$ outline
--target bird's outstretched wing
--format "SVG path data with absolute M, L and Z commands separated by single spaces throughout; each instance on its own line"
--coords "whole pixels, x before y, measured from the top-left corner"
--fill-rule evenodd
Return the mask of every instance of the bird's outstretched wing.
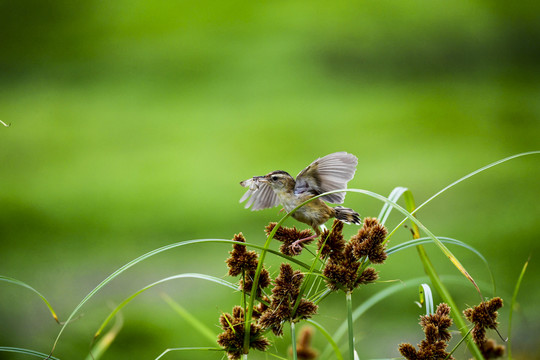
M 297 194 L 308 192 L 317 195 L 329 191 L 347 188 L 347 183 L 353 178 L 358 161 L 354 155 L 344 152 L 336 152 L 323 157 L 316 160 L 298 174 L 296 179 L 295 192 Z M 339 204 L 343 203 L 345 196 L 345 192 L 331 194 L 321 197 L 327 202 Z
M 252 206 L 251 211 L 260 210 L 273 207 L 279 205 L 279 200 L 277 196 L 274 192 L 272 188 L 268 184 L 257 181 L 257 177 L 253 177 L 255 178 L 248 179 L 239 183 L 244 187 L 249 187 L 249 188 L 240 200 L 240 204 L 249 198 L 249 199 L 245 205 L 246 209 Z

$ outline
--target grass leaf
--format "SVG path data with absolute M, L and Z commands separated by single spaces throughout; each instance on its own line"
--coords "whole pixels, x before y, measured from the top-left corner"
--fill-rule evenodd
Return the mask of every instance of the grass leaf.
M 125 271 L 139 263 L 151 257 L 161 253 L 167 251 L 183 246 L 194 244 L 207 243 L 224 243 L 231 244 L 235 243 L 234 241 L 225 239 L 198 239 L 194 240 L 188 240 L 167 245 L 153 250 L 127 263 L 112 273 L 85 296 L 81 302 L 77 305 L 61 328 L 53 344 L 51 352 L 53 352 L 57 344 L 67 325 L 74 317 L 86 302 L 102 289 L 105 286 Z M 287 259 L 300 265 L 309 270 L 309 265 L 306 264 L 296 259 L 284 255 L 276 251 L 267 248 L 269 245 L 269 241 L 265 248 L 255 244 L 241 243 L 243 244 L 252 247 L 263 249 L 263 254 L 269 252 Z M 286 215 L 282 220 L 286 219 Z
M 184 278 L 195 278 L 209 281 L 214 282 L 227 287 L 237 290 L 238 286 L 229 282 L 225 280 L 208 275 L 195 273 L 183 273 L 185 274 L 180 274 L 161 279 L 142 288 L 127 298 L 118 305 L 108 316 L 101 325 L 94 335 L 94 340 L 98 337 L 109 322 L 119 311 L 136 297 L 146 291 L 159 284 L 169 281 Z M 216 336 L 213 336 L 212 340 L 215 340 Z
M 120 331 L 123 325 L 123 319 L 120 312 L 115 318 L 117 318 L 113 326 L 92 348 L 89 355 L 86 358 L 86 360 L 97 360 L 101 358 L 101 357 L 110 346 Z
M 7 352 L 16 353 L 38 357 L 42 359 L 59 360 L 58 358 L 36 351 L 28 349 L 12 347 L 8 347 L 0 346 L 0 352 Z
M 521 286 L 521 283 L 528 266 L 530 259 L 525 262 L 525 263 L 521 271 L 515 286 L 512 298 L 509 312 L 508 335 L 508 360 L 512 360 L 511 334 L 512 324 L 512 320 L 513 314 L 516 304 L 517 295 Z
M 384 225 L 390 214 L 392 209 L 391 205 L 385 202 L 378 217 L 380 223 Z M 408 189 L 404 187 L 397 187 L 392 190 L 392 191 L 388 197 L 388 199 L 396 203 L 399 199 Z
M 449 307 L 450 306 L 454 321 L 464 337 L 468 336 L 467 331 L 466 332 L 467 326 L 461 313 L 444 283 L 443 283 L 428 257 L 423 245 L 417 245 L 416 248 L 426 273 L 429 277 L 434 287 Z M 478 347 L 474 342 L 471 341 L 467 344 L 472 355 L 477 359 L 484 359 Z M 405 196 L 406 205 L 408 210 L 414 213 L 415 205 L 414 199 L 412 192 L 408 191 Z M 420 239 L 418 224 L 416 222 L 412 222 L 413 230 L 413 239 Z M 481 298 L 482 298 L 480 290 L 477 284 L 472 280 Z M 454 261 L 458 261 L 456 257 Z
M 160 359 L 168 353 L 170 352 L 177 351 L 225 351 L 221 348 L 213 347 L 183 347 L 181 348 L 171 348 L 167 349 L 158 356 L 155 360 L 159 360 Z
M 10 283 L 27 288 L 39 296 L 46 305 L 51 313 L 54 319 L 57 323 L 61 324 L 54 310 L 51 305 L 45 297 L 38 291 L 29 285 L 23 282 L 16 279 L 0 275 L 0 281 L 4 281 Z
M 490 276 L 492 287 L 492 291 L 494 295 L 496 291 L 495 280 L 492 272 L 488 262 L 486 258 L 477 250 L 471 246 L 459 240 L 447 237 L 437 237 L 441 242 L 445 243 L 459 246 L 465 248 L 478 256 L 486 266 Z M 427 237 L 415 239 L 397 245 L 387 250 L 388 255 L 404 250 L 408 248 L 417 246 L 418 245 L 429 244 L 433 243 L 432 239 Z
M 210 342 L 215 343 L 217 338 L 217 334 L 211 331 L 206 325 L 184 308 L 178 303 L 174 301 L 171 297 L 164 293 L 160 295 L 174 311 L 183 318 L 191 325 L 193 329 L 197 330 L 200 334 L 206 337 Z
M 306 322 L 316 327 L 327 340 L 329 344 L 332 348 L 337 359 L 339 360 L 343 360 L 343 357 L 339 349 L 339 347 L 330 334 L 323 326 L 316 322 L 311 319 L 307 319 Z
M 352 312 L 353 322 L 357 320 L 361 316 L 368 310 L 375 305 L 386 298 L 400 291 L 408 289 L 413 286 L 415 287 L 429 279 L 426 277 L 420 277 L 405 281 L 404 283 L 395 284 L 376 293 L 369 298 L 362 302 L 363 303 Z M 343 321 L 338 329 L 332 337 L 337 344 L 343 337 L 347 330 L 347 321 Z M 331 349 L 327 346 L 319 358 L 323 359 L 328 358 Z

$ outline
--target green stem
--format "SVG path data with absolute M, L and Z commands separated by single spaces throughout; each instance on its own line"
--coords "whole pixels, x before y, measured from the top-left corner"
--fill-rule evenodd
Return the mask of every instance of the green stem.
M 295 324 L 292 320 L 290 323 L 291 329 L 291 338 L 292 346 L 293 360 L 297 360 L 297 356 L 296 341 L 295 328 Z
M 247 307 L 247 295 L 245 290 L 242 291 L 242 295 L 244 302 L 244 314 L 246 313 Z M 246 282 L 246 271 L 244 270 L 242 270 L 242 283 L 245 284 Z
M 421 245 L 417 246 L 418 253 L 424 266 L 424 270 L 431 280 L 433 286 L 444 301 L 450 306 L 453 319 L 455 323 L 464 338 L 469 337 L 469 329 L 459 309 L 448 290 L 441 280 L 428 257 L 424 247 Z M 479 360 L 483 360 L 484 358 L 476 344 L 472 341 L 467 341 L 468 348 L 474 357 Z
M 346 296 L 348 318 L 348 324 L 349 346 L 349 358 L 350 360 L 354 360 L 354 337 L 353 322 L 352 301 L 352 293 L 351 291 L 347 291 Z
M 469 329 L 458 307 L 454 301 L 449 291 L 441 280 L 427 254 L 423 245 L 417 245 L 416 247 L 420 258 L 424 267 L 424 270 L 431 280 L 433 286 L 446 304 L 450 307 L 453 319 L 464 339 L 469 336 Z M 472 341 L 467 341 L 468 348 L 473 356 L 478 360 L 484 360 L 483 356 L 476 344 Z M 406 195 L 405 199 L 408 211 L 414 214 L 418 209 L 415 210 L 415 206 L 414 199 L 410 190 Z M 414 240 L 420 238 L 420 231 L 418 226 L 411 218 L 411 222 Z M 475 287 L 479 290 L 477 286 Z
M 445 360 L 450 358 L 452 355 L 463 342 L 464 341 L 465 341 L 467 337 L 471 332 L 474 328 L 475 327 L 471 327 L 467 333 L 467 335 L 462 337 L 462 338 L 454 347 L 450 352 L 445 359 Z
M 269 250 L 270 244 L 275 234 L 279 228 L 283 223 L 296 209 L 296 208 L 291 212 L 286 214 L 276 225 L 270 233 L 267 238 L 261 252 L 259 256 L 258 263 L 252 285 L 252 288 L 246 312 L 245 313 L 244 336 L 244 355 L 247 360 L 247 353 L 249 352 L 250 338 L 250 332 L 253 309 L 253 304 L 255 300 L 257 292 L 260 275 L 263 268 L 264 261 L 266 254 Z M 296 207 L 299 208 L 300 206 Z
M 514 290 L 511 302 L 509 314 L 508 331 L 508 341 L 507 339 L 508 344 L 507 349 L 508 347 L 508 360 L 512 360 L 512 343 L 511 339 L 512 321 L 512 315 L 514 310 L 519 289 L 521 285 L 522 280 L 526 271 L 530 259 L 525 263 L 519 276 L 516 284 Z

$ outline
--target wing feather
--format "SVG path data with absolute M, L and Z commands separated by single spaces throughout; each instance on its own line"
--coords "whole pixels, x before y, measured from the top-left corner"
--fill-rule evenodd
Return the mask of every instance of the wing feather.
M 268 184 L 259 182 L 256 186 L 251 186 L 246 192 L 240 200 L 240 202 L 244 202 L 247 198 L 248 200 L 245 205 L 246 209 L 251 207 L 252 211 L 260 210 L 277 206 L 279 204 L 279 200 L 277 196 L 272 189 Z
M 336 152 L 316 160 L 299 173 L 296 179 L 295 193 L 297 194 L 306 192 L 316 194 L 320 194 L 330 191 L 347 188 L 347 184 L 354 176 L 358 162 L 357 158 L 353 155 L 345 152 Z M 322 199 L 328 202 L 339 204 L 343 203 L 346 192 L 325 195 Z

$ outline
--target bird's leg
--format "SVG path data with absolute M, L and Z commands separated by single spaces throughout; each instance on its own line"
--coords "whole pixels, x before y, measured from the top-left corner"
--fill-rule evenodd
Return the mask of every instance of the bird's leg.
M 314 226 L 313 229 L 315 230 L 315 234 L 311 236 L 294 241 L 290 246 L 293 253 L 297 255 L 301 252 L 302 248 L 301 244 L 304 242 L 314 239 L 320 236 L 321 232 L 320 232 L 319 228 Z

